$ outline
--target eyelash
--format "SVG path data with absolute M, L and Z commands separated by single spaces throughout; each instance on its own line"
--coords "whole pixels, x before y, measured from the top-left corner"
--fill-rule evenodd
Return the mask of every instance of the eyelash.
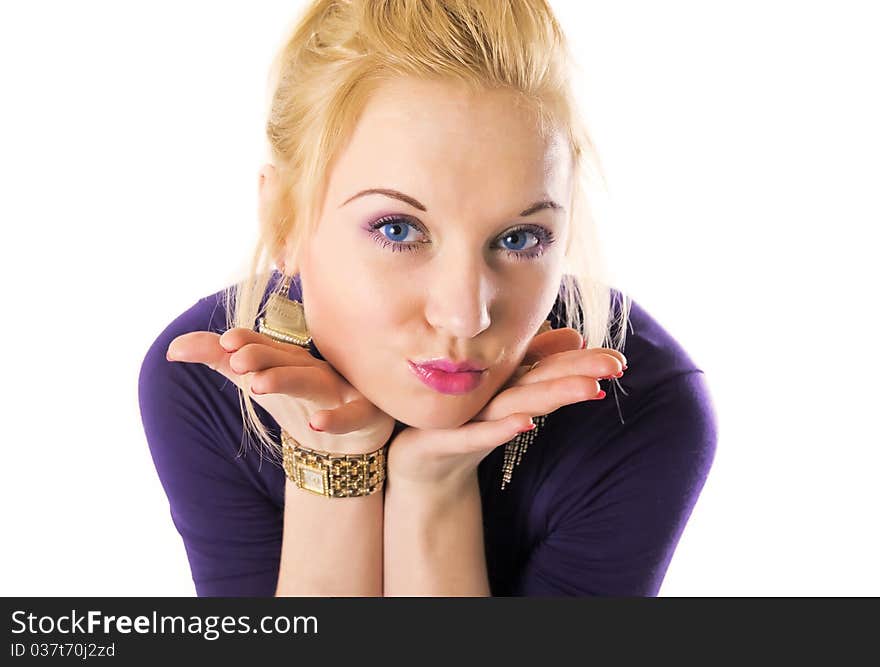
M 526 232 L 533 234 L 539 242 L 527 251 L 515 251 L 504 249 L 507 254 L 517 260 L 539 258 L 555 239 L 552 232 L 543 227 L 532 225 L 521 225 L 505 232 L 501 238 L 515 233 Z M 376 243 L 385 248 L 389 247 L 392 252 L 416 250 L 422 242 L 403 243 L 390 240 L 378 230 L 389 224 L 405 225 L 424 233 L 418 226 L 406 218 L 398 215 L 392 215 L 381 218 L 370 225 L 372 237 Z

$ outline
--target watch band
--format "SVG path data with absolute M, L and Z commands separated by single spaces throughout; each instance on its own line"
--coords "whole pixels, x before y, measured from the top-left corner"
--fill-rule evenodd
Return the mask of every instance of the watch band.
M 334 454 L 304 447 L 282 429 L 281 431 L 284 469 L 287 476 L 297 487 L 319 495 L 335 498 L 357 497 L 369 495 L 381 489 L 385 480 L 387 444 L 374 452 L 363 454 Z

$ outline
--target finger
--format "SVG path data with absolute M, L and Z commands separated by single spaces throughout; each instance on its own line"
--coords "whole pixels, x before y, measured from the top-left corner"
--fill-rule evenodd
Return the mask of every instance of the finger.
M 456 429 L 435 431 L 436 437 L 443 442 L 437 443 L 448 451 L 453 450 L 462 454 L 471 453 L 487 454 L 497 447 L 516 437 L 519 433 L 530 429 L 533 424 L 528 413 L 510 414 L 500 419 L 478 422 L 472 421 L 463 426 Z
M 365 398 L 357 398 L 331 410 L 321 410 L 313 414 L 310 419 L 310 424 L 317 429 L 328 433 L 343 434 L 359 430 L 374 420 L 378 408 Z
M 201 363 L 224 376 L 239 387 L 244 388 L 243 380 L 229 365 L 229 355 L 219 344 L 219 334 L 206 331 L 200 331 L 184 334 L 172 340 L 165 355 L 169 361 L 192 363 Z
M 607 354 L 613 356 L 618 359 L 621 365 L 621 369 L 627 366 L 627 360 L 624 354 L 616 349 L 610 348 L 588 348 L 592 351 L 593 350 L 602 352 L 603 354 Z
M 525 385 L 571 375 L 582 375 L 600 379 L 608 379 L 622 372 L 623 365 L 618 357 L 607 352 L 602 348 L 597 349 L 579 350 L 559 353 L 545 358 L 519 378 L 515 385 Z
M 600 391 L 599 383 L 595 378 L 577 375 L 569 376 L 526 385 L 514 386 L 497 395 L 483 410 L 474 417 L 475 421 L 495 420 L 512 413 L 526 413 L 532 415 L 548 414 L 566 405 L 582 401 L 597 399 Z
M 579 332 L 572 328 L 566 327 L 545 332 L 534 337 L 522 363 L 530 364 L 552 354 L 572 350 L 584 349 L 581 345 L 586 342 Z M 610 354 L 618 358 L 622 365 L 627 366 L 627 359 L 623 353 L 612 348 L 588 348 Z
M 324 368 L 317 366 L 278 366 L 255 372 L 251 375 L 251 392 L 258 395 L 281 394 L 303 398 L 318 403 L 330 403 L 339 400 L 333 382 L 328 381 L 327 374 Z
M 175 361 L 193 363 L 201 363 L 211 366 L 218 364 L 225 358 L 227 352 L 218 344 L 219 335 L 215 333 L 206 331 L 198 331 L 181 335 L 172 340 L 166 351 L 166 358 L 170 361 Z
M 280 349 L 276 346 L 259 343 L 247 343 L 230 354 L 229 364 L 232 369 L 241 374 L 260 371 L 273 367 L 290 366 L 310 366 L 315 365 L 317 360 L 306 350 L 290 344 L 288 349 Z
M 552 354 L 564 351 L 581 349 L 583 338 L 574 328 L 564 327 L 566 328 L 555 329 L 539 334 L 533 338 L 522 361 L 523 365 L 528 365 Z
M 264 344 L 282 351 L 301 350 L 308 353 L 308 350 L 298 345 L 278 341 L 266 335 L 250 329 L 242 327 L 236 327 L 228 330 L 220 336 L 220 344 L 227 352 L 233 352 L 250 343 Z

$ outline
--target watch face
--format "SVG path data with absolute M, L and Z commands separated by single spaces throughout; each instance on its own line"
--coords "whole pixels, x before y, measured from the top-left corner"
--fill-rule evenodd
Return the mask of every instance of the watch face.
M 325 475 L 323 469 L 309 467 L 301 464 L 299 467 L 301 486 L 305 489 L 323 495 L 326 493 Z

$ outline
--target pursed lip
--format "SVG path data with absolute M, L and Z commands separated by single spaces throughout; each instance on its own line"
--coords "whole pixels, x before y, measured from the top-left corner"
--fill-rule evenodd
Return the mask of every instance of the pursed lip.
M 455 362 L 446 358 L 437 358 L 419 362 L 411 361 L 415 365 L 423 368 L 439 370 L 448 373 L 471 372 L 480 372 L 487 368 L 472 360 L 466 360 L 462 362 Z
M 486 374 L 484 370 L 464 370 L 449 372 L 430 366 L 409 361 L 410 368 L 422 383 L 434 390 L 444 394 L 461 395 L 474 390 L 481 384 Z M 468 364 L 455 364 L 456 367 L 460 368 Z

